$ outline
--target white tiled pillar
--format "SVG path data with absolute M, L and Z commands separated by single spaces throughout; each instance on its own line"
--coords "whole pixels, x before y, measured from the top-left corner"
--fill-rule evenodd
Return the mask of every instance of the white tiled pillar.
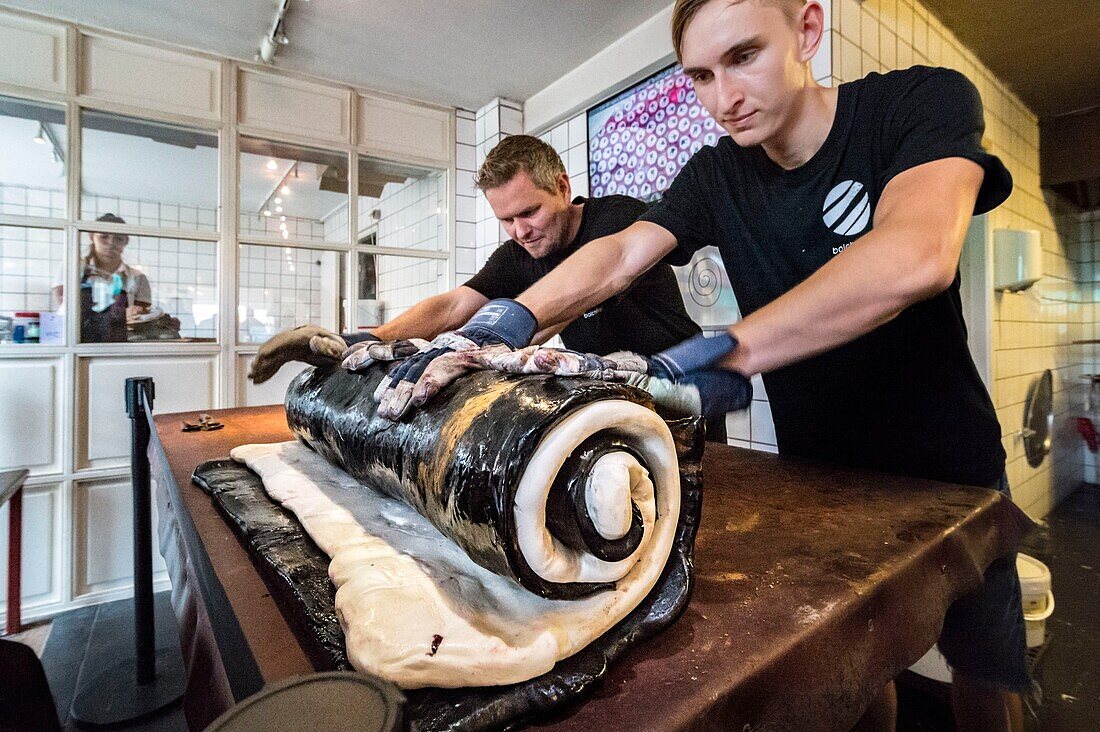
M 522 104 L 508 100 L 497 98 L 477 111 L 475 121 L 476 154 L 475 159 L 476 166 L 480 167 L 489 151 L 505 136 L 523 133 L 523 117 Z M 507 237 L 484 197 L 479 192 L 476 197 L 475 211 L 476 217 L 476 266 L 479 270 L 488 257 Z
M 562 122 L 541 135 L 540 139 L 553 147 L 561 158 L 569 176 L 573 195 L 588 197 L 589 193 L 588 176 L 588 159 L 587 114 L 582 112 L 570 119 Z
M 476 133 L 476 112 L 460 109 L 456 112 L 456 141 L 455 260 L 456 286 L 465 283 L 477 270 L 477 243 L 478 199 L 482 197 L 473 184 L 478 159 L 476 153 L 478 139 Z

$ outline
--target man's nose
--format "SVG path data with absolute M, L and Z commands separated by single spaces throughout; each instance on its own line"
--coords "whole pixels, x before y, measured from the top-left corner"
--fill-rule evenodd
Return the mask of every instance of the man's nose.
M 745 98 L 742 87 L 738 80 L 726 73 L 720 73 L 715 78 L 718 105 L 720 114 L 725 115 L 735 115 Z

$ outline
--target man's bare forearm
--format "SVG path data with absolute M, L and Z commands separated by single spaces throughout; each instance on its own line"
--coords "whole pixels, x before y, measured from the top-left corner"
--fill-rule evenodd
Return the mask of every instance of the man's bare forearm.
M 721 365 L 748 375 L 774 370 L 850 342 L 896 317 L 904 309 L 943 291 L 952 283 L 982 177 L 981 169 L 969 160 L 949 159 L 930 163 L 900 174 L 889 184 L 880 202 L 875 227 L 797 286 L 729 329 L 740 345 Z
M 731 327 L 729 332 L 739 341 L 739 347 L 722 365 L 747 375 L 770 371 L 840 346 L 865 334 L 894 318 L 908 305 L 934 295 L 941 289 L 924 267 L 903 249 L 903 241 L 889 241 L 872 231 L 792 290 Z
M 664 229 L 648 222 L 639 222 L 618 233 L 588 242 L 516 299 L 533 313 L 538 321 L 540 330 L 571 322 L 584 313 L 622 291 L 654 265 L 675 246 L 675 239 Z
M 425 299 L 410 308 L 396 318 L 380 326 L 370 329 L 372 333 L 381 340 L 394 340 L 416 338 L 431 340 L 441 333 L 461 327 L 488 299 L 469 288 L 459 287 L 454 290 Z
M 562 322 L 547 328 L 544 328 L 537 332 L 531 341 L 532 345 L 540 345 L 544 344 L 549 340 L 560 333 L 568 324 L 568 322 Z

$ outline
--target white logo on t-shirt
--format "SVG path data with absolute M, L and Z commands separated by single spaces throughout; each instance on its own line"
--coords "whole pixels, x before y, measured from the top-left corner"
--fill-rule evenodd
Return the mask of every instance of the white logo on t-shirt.
M 848 180 L 836 185 L 828 194 L 823 205 L 823 219 L 826 226 L 836 233 L 843 236 L 854 236 L 863 231 L 870 220 L 871 208 L 869 196 L 861 183 Z

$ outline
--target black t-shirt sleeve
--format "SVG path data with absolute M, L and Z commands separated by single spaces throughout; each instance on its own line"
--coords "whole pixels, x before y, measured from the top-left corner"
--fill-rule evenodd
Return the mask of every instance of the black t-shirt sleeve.
M 654 223 L 670 232 L 676 238 L 677 247 L 665 257 L 664 261 L 675 266 L 686 265 L 698 249 L 713 243 L 713 227 L 703 174 L 713 162 L 711 158 L 714 148 L 704 147 L 689 160 L 660 200 L 651 205 L 639 220 Z
M 511 247 L 519 246 L 511 240 L 501 245 L 489 256 L 484 265 L 475 275 L 465 282 L 464 286 L 471 288 L 491 300 L 499 298 L 515 298 L 527 287 L 517 277 L 518 269 Z
M 1012 188 L 1011 175 L 999 158 L 986 152 L 980 144 L 985 126 L 981 99 L 977 89 L 963 74 L 948 68 L 930 69 L 902 90 L 885 121 L 884 145 L 886 168 L 881 177 L 880 190 L 897 174 L 925 163 L 952 157 L 961 157 L 978 163 L 985 173 L 975 207 L 975 214 L 985 213 L 1007 200 Z

